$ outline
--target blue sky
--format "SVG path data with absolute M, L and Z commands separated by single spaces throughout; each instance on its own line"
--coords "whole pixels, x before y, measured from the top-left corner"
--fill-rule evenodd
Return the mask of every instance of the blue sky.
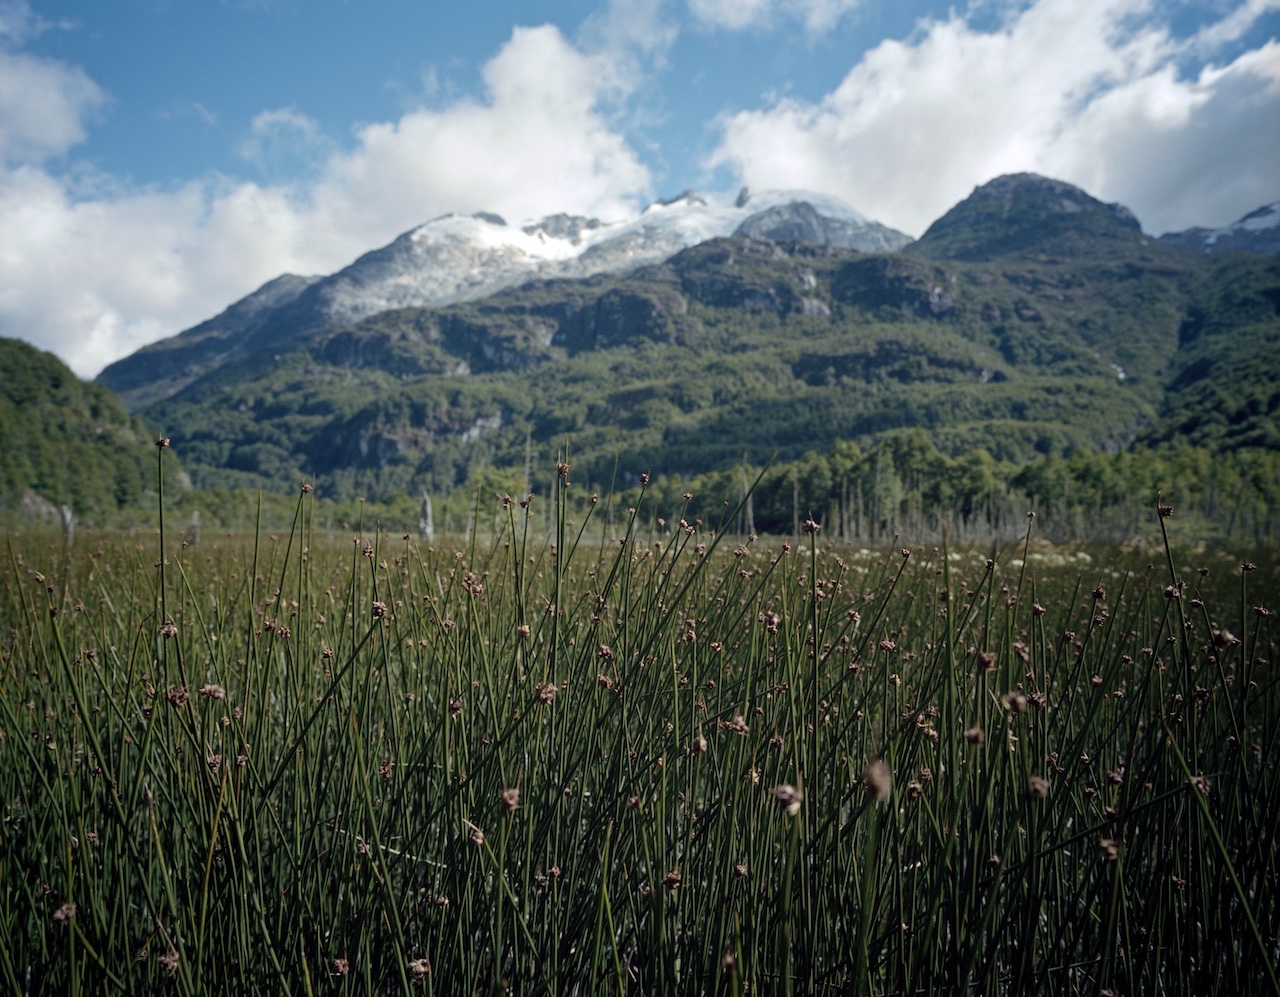
M 864 214 L 914 235 L 979 184 L 1001 173 L 1034 169 L 1131 207 L 1149 232 L 1226 223 L 1280 194 L 1280 0 L 587 0 L 457 3 L 378 0 L 0 0 L 0 335 L 18 336 L 59 354 L 85 377 L 140 346 L 194 324 L 282 272 L 330 272 L 410 227 L 447 211 L 492 210 L 515 222 L 562 210 L 615 219 L 688 187 L 716 195 L 749 186 L 809 188 L 839 196 Z

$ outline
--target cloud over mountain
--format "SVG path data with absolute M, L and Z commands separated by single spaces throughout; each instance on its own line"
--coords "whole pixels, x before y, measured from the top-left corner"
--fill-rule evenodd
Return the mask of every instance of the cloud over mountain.
M 1153 232 L 1187 225 L 1189 217 L 1232 217 L 1274 197 L 1280 138 L 1275 122 L 1280 99 L 1280 47 L 1273 41 L 1187 76 L 1179 67 L 1190 51 L 1213 59 L 1277 3 L 1257 0 L 1180 41 L 1152 13 L 1148 0 L 1042 0 L 1013 8 L 995 30 L 976 29 L 963 13 L 921 23 L 913 39 L 884 41 L 866 54 L 831 92 L 817 102 L 783 98 L 769 107 L 735 113 L 722 119 L 723 138 L 708 165 L 731 167 L 748 185 L 822 188 L 876 212 L 889 224 L 916 233 L 975 186 L 998 174 L 1031 171 L 1062 178 L 1129 205 Z
M 46 163 L 84 139 L 85 121 L 105 99 L 100 89 L 77 67 L 0 50 L 0 93 L 42 93 L 41 101 L 0 99 L 0 218 L 0 335 L 22 336 L 66 357 L 79 375 L 93 374 L 109 361 L 200 318 L 282 271 L 308 273 L 332 270 L 412 224 L 449 211 L 491 210 L 519 220 L 563 210 L 608 218 L 630 211 L 649 189 L 649 173 L 597 106 L 620 83 L 607 55 L 582 52 L 552 26 L 518 29 L 483 69 L 485 98 L 461 100 L 442 108 L 417 107 L 394 121 L 369 124 L 357 131 L 351 148 L 326 154 L 311 181 L 263 185 L 210 175 L 170 189 L 137 189 L 92 171 L 63 175 Z M 281 154 L 282 142 L 318 143 L 309 119 L 292 110 L 259 114 L 243 151 L 250 155 Z

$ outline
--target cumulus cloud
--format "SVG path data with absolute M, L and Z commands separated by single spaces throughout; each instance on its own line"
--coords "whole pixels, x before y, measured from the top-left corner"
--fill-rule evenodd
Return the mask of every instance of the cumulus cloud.
M 367 125 L 356 133 L 350 149 L 325 152 L 306 182 L 257 184 L 209 176 L 170 190 L 121 190 L 111 178 L 51 171 L 41 157 L 64 153 L 83 138 L 86 119 L 102 102 L 102 92 L 77 68 L 0 51 L 0 94 L 7 65 L 22 75 L 24 93 L 44 93 L 42 115 L 0 102 L 0 149 L 12 150 L 0 174 L 0 334 L 26 339 L 61 355 L 79 374 L 90 377 L 112 360 L 208 317 L 280 272 L 330 272 L 415 224 L 448 211 L 493 210 L 515 221 L 564 210 L 617 218 L 648 194 L 649 174 L 597 105 L 620 85 L 608 54 L 587 54 L 572 45 L 553 27 L 521 28 L 483 69 L 484 99 L 462 100 L 441 109 L 417 108 L 396 121 Z M 263 112 L 251 125 L 242 152 L 261 161 L 284 150 L 293 156 L 326 142 L 312 122 L 291 109 Z M 39 91 L 27 91 L 33 77 L 41 83 Z
M 52 60 L 0 49 L 0 161 L 37 160 L 62 153 L 84 139 L 87 120 L 104 104 L 105 94 L 87 75 L 77 68 Z
M 1252 0 L 1182 43 L 1153 18 L 1148 0 L 1042 0 L 1012 11 L 996 30 L 977 30 L 961 14 L 922 23 L 910 41 L 884 41 L 861 58 L 835 90 L 819 101 L 780 100 L 768 108 L 737 113 L 722 120 L 722 140 L 707 165 L 728 167 L 751 186 L 804 186 L 836 193 L 870 216 L 915 235 L 979 184 L 1006 172 L 1035 171 L 1076 183 L 1103 199 L 1126 202 L 1151 232 L 1227 221 L 1276 196 L 1275 163 L 1280 161 L 1280 73 L 1275 42 L 1186 76 L 1177 68 L 1193 48 L 1239 38 L 1273 1 Z

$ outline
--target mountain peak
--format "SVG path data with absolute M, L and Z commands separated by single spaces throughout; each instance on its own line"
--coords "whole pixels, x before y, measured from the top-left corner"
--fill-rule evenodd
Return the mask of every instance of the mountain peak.
M 1246 214 L 1230 225 L 1220 228 L 1211 229 L 1196 227 L 1178 232 L 1164 233 L 1159 240 L 1168 244 L 1199 250 L 1208 253 L 1243 251 L 1267 254 L 1280 253 L 1280 200 L 1262 206 Z
M 1031 173 L 1002 175 L 975 189 L 972 194 L 936 221 L 909 251 L 917 255 L 955 259 L 982 260 L 1037 251 L 1051 245 L 1054 256 L 1075 256 L 1085 249 L 1096 254 L 1103 245 L 1116 242 L 1129 246 L 1143 237 L 1135 215 L 1123 205 L 1102 202 L 1072 184 Z

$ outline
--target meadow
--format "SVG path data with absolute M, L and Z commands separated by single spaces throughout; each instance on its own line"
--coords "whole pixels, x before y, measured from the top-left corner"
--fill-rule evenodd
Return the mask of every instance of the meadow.
M 1277 572 L 1274 553 L 1199 546 L 1179 533 L 1176 509 L 1151 508 L 1158 543 L 1124 549 L 1041 544 L 1033 516 L 1017 544 L 985 549 L 905 542 L 874 550 L 833 544 L 811 520 L 798 537 L 744 537 L 728 529 L 739 520 L 660 519 L 643 492 L 632 509 L 583 492 L 560 465 L 549 518 L 539 498 L 478 498 L 471 534 L 427 541 L 362 521 L 343 534 L 316 528 L 305 486 L 290 528 L 184 539 L 164 523 L 133 533 L 9 537 L 0 601 L 0 987 L 13 994 L 838 994 L 1278 994 L 1280 813 Z

